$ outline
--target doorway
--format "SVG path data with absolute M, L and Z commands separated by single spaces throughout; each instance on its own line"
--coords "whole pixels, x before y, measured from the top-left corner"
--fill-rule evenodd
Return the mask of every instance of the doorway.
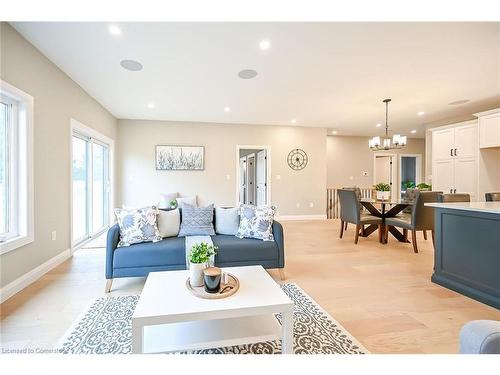
M 418 184 L 422 182 L 422 154 L 399 154 L 399 167 L 400 165 L 399 178 L 400 196 L 403 197 L 405 193 L 407 188 L 415 188 Z
M 71 150 L 72 160 L 71 165 L 72 199 L 72 247 L 78 247 L 87 241 L 95 238 L 108 229 L 110 221 L 110 148 L 110 144 L 104 139 L 99 139 L 81 127 L 72 126 L 71 143 Z
M 238 159 L 236 176 L 237 186 L 237 203 L 249 204 L 259 206 L 268 205 L 270 201 L 270 148 L 267 146 L 237 146 L 237 155 Z
M 398 196 L 397 177 L 396 160 L 396 154 L 374 154 L 374 172 L 373 174 L 374 178 L 373 183 L 376 184 L 380 183 L 384 183 L 388 184 L 391 188 L 391 199 L 395 200 Z

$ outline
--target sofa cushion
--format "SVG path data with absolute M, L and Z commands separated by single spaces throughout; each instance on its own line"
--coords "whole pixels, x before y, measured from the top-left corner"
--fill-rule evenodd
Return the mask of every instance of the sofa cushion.
M 124 209 L 116 208 L 115 213 L 120 230 L 120 241 L 118 245 L 120 247 L 145 242 L 156 242 L 162 239 L 158 230 L 157 223 L 157 219 L 158 209 L 154 206 L 151 206 L 138 209 Z
M 177 236 L 179 232 L 180 228 L 180 213 L 178 208 L 177 209 L 167 211 L 163 210 L 159 210 L 157 219 L 158 227 L 159 232 L 162 238 Z
M 274 241 L 272 230 L 272 224 L 274 219 L 274 215 L 276 210 L 274 206 L 257 206 L 245 204 L 240 204 L 240 222 L 238 231 L 236 236 L 240 238 L 251 238 L 260 239 L 266 241 Z
M 183 204 L 187 204 L 192 206 L 197 207 L 197 196 L 194 196 L 190 197 L 180 197 L 176 199 L 178 207 L 182 207 Z
M 230 235 L 218 235 L 212 237 L 213 244 L 218 247 L 216 258 L 216 262 L 223 263 L 241 262 L 259 260 L 271 260 L 278 259 L 278 247 L 274 241 L 263 241 L 256 239 L 240 238 Z
M 158 242 L 152 243 L 146 243 L 136 244 L 126 247 L 117 248 L 114 252 L 113 263 L 113 268 L 127 268 L 144 267 L 170 265 L 186 265 L 184 238 L 176 237 L 170 237 Z
M 208 235 L 215 235 L 213 224 L 213 204 L 203 207 L 198 208 L 184 203 L 182 206 L 181 225 L 179 233 L 179 237 L 185 236 Z
M 229 208 L 215 207 L 215 230 L 217 234 L 232 235 L 236 235 L 238 230 L 240 221 L 239 214 L 239 210 L 237 207 Z
M 170 202 L 177 199 L 178 197 L 178 193 L 176 192 L 172 193 L 160 193 L 160 201 L 159 208 L 170 208 Z

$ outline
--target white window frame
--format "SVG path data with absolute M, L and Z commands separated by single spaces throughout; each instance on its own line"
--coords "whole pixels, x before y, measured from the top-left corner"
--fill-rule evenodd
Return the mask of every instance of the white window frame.
M 0 98 L 13 105 L 13 117 L 14 125 L 10 132 L 8 156 L 9 160 L 9 218 L 9 234 L 0 237 L 0 255 L 26 245 L 34 241 L 34 207 L 33 152 L 33 116 L 34 100 L 32 96 L 0 79 Z
M 109 164 L 108 175 L 109 186 L 108 207 L 108 225 L 102 231 L 97 233 L 83 241 L 76 243 L 73 232 L 73 170 L 71 161 L 69 164 L 70 168 L 69 172 L 70 178 L 70 228 L 71 246 L 73 252 L 89 241 L 97 237 L 106 231 L 114 222 L 114 213 L 113 209 L 115 193 L 115 182 L 114 157 L 115 147 L 114 140 L 102 134 L 91 127 L 87 126 L 72 117 L 70 120 L 70 128 L 71 130 L 69 135 L 70 157 L 71 159 L 73 155 L 73 135 L 77 134 L 84 137 L 90 138 L 93 142 L 104 145 L 108 147 L 108 160 Z M 90 173 L 89 169 L 86 173 Z M 91 201 L 87 204 L 92 204 Z

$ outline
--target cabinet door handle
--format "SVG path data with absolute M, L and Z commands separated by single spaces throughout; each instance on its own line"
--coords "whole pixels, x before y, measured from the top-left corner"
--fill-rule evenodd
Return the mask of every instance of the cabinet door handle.
M 454 156 L 457 156 L 457 148 L 455 148 L 454 151 Z
M 456 189 L 454 189 L 454 194 L 456 194 Z
M 453 149 L 450 149 L 450 156 L 453 156 Z
M 453 189 L 450 189 L 450 194 L 454 193 L 453 192 Z

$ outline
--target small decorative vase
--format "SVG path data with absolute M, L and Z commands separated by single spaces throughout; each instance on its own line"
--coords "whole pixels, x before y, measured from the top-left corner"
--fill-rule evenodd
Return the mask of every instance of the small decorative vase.
M 376 191 L 376 195 L 378 200 L 388 200 L 389 198 L 390 192 L 388 191 Z
M 195 287 L 199 287 L 204 285 L 204 279 L 203 270 L 207 267 L 207 263 L 191 263 L 190 261 L 190 282 L 191 286 Z

